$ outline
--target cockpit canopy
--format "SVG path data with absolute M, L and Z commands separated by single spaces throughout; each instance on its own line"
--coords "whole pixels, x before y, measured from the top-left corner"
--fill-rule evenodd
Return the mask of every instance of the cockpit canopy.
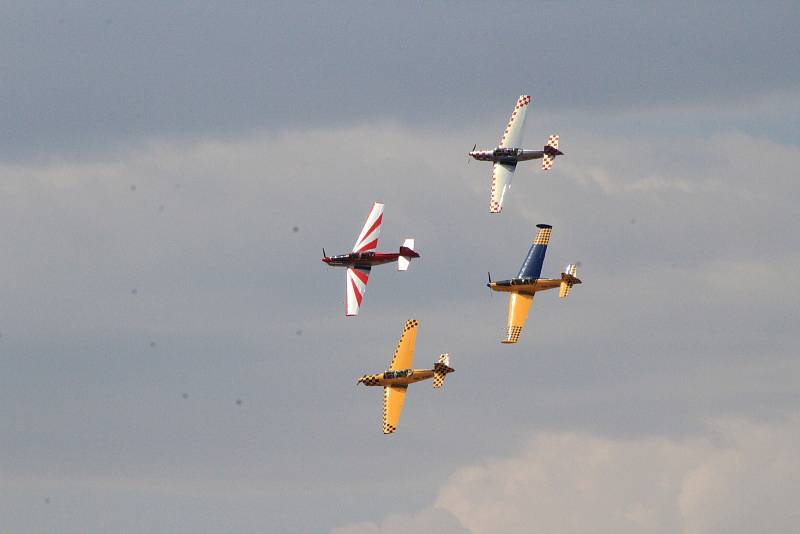
M 496 157 L 517 157 L 522 153 L 522 149 L 514 148 L 496 148 L 492 154 Z
M 404 378 L 412 375 L 413 371 L 412 369 L 406 369 L 402 370 L 387 370 L 384 374 L 384 379 Z

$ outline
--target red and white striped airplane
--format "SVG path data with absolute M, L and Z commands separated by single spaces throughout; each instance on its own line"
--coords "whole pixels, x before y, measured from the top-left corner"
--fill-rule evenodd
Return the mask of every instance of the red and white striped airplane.
M 421 257 L 414 249 L 414 238 L 406 239 L 400 248 L 398 253 L 390 253 L 376 252 L 382 220 L 384 204 L 375 202 L 350 254 L 327 256 L 323 247 L 323 261 L 330 266 L 347 268 L 346 283 L 346 316 L 357 316 L 365 293 L 371 268 L 376 265 L 398 261 L 398 271 L 404 271 L 408 269 L 411 259 Z

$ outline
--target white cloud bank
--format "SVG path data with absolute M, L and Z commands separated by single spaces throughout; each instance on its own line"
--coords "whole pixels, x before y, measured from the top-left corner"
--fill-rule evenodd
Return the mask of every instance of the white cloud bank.
M 417 514 L 388 516 L 382 524 L 360 523 L 333 530 L 336 534 L 391 533 L 405 520 L 406 532 L 436 531 L 441 532 L 464 532 L 448 519 L 455 518 L 469 533 L 670 533 L 699 534 L 768 532 L 773 533 L 796 533 L 800 520 L 797 496 L 800 492 L 800 456 L 796 453 L 800 438 L 800 418 L 796 417 L 773 423 L 757 423 L 740 419 L 719 420 L 708 426 L 704 436 L 686 439 L 648 438 L 628 439 L 602 437 L 570 432 L 543 432 L 536 435 L 516 457 L 490 460 L 457 470 L 439 491 L 434 506 Z

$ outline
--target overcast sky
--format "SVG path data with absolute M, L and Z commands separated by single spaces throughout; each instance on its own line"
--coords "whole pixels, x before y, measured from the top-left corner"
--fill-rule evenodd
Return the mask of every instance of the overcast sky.
M 0 274 L 0 531 L 20 533 L 438 532 L 791 533 L 800 521 L 794 497 L 800 492 L 800 367 L 797 332 L 800 304 L 797 170 L 800 165 L 800 8 L 796 3 L 678 4 L 644 10 L 640 4 L 445 2 L 426 7 L 354 2 L 307 4 L 141 2 L 34 2 L 9 6 L 0 20 L 0 221 L 5 252 Z M 487 270 L 497 279 L 516 275 L 539 222 L 554 225 L 542 276 L 556 277 L 567 262 L 579 261 L 582 283 L 562 302 L 553 291 L 537 295 L 519 345 L 502 346 L 508 299 L 485 288 Z M 535 164 L 520 164 L 501 216 L 488 214 L 489 166 L 465 158 L 473 144 L 493 148 L 518 95 L 534 96 L 523 137 L 527 148 L 540 148 L 549 133 L 560 133 L 564 155 L 547 175 Z M 374 270 L 359 317 L 344 318 L 344 272 L 321 264 L 319 254 L 347 252 L 374 200 L 386 202 L 380 250 L 391 251 L 412 236 L 422 256 L 405 274 L 388 265 Z M 397 434 L 381 435 L 381 390 L 354 385 L 358 375 L 385 370 L 406 318 L 419 319 L 415 367 L 427 367 L 444 351 L 457 371 L 440 391 L 425 382 L 411 388 Z

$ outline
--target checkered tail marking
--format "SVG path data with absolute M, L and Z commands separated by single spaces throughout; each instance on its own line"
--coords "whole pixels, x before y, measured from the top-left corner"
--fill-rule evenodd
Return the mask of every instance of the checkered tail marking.
M 545 153 L 542 159 L 542 168 L 544 171 L 548 171 L 552 169 L 556 155 L 548 153 L 548 147 L 551 147 L 553 149 L 558 150 L 559 146 L 559 135 L 554 134 L 549 136 L 547 142 L 545 146 Z
M 443 386 L 445 378 L 448 373 L 454 372 L 453 368 L 449 367 L 449 355 L 445 353 L 446 354 L 441 354 L 438 360 L 434 365 L 433 388 L 440 388 Z
M 576 278 L 577 268 L 577 264 L 568 264 L 561 276 L 561 282 L 559 292 L 559 298 L 566 298 L 571 292 L 573 285 L 581 283 L 581 281 Z

